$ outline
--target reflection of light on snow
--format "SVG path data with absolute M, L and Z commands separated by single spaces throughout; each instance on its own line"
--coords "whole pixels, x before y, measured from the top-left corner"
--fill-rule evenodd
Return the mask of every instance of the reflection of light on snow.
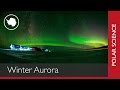
M 48 49 L 45 49 L 45 52 L 52 52 Z
M 33 48 L 31 48 L 26 46 L 14 45 L 16 44 L 11 44 L 10 47 L 11 50 L 18 51 L 33 51 Z M 52 52 L 48 49 L 44 49 L 41 51 L 46 52 Z
M 10 45 L 11 50 L 22 51 L 32 51 L 32 48 L 23 46 L 16 45 L 18 46 L 11 44 L 11 47 Z
M 46 49 L 45 48 L 45 52 L 48 52 L 50 50 Z
M 18 49 L 21 51 L 31 51 L 33 49 L 31 48 L 27 48 L 25 49 L 23 48 Z

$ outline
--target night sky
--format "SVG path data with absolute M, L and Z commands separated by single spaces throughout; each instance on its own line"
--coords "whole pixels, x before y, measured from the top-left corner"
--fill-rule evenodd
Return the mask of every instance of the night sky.
M 91 47 L 91 48 L 104 46 L 108 45 L 107 31 L 107 12 L 99 11 L 11 11 L 13 12 L 10 11 L 6 12 L 0 12 L 0 48 L 9 48 L 9 47 L 11 43 L 16 44 L 30 46 L 42 46 L 46 45 L 53 46 L 63 46 L 80 48 L 87 47 Z M 17 15 L 20 21 L 20 25 L 19 26 L 16 30 L 12 31 L 7 30 L 4 26 L 3 23 L 4 17 L 8 14 L 12 14 L 10 13 Z

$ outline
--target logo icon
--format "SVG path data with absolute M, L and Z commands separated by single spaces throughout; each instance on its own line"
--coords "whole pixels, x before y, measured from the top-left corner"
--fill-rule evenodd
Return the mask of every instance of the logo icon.
M 10 30 L 14 30 L 18 28 L 19 24 L 19 19 L 16 15 L 12 14 L 7 15 L 4 19 L 4 25 L 6 29 Z

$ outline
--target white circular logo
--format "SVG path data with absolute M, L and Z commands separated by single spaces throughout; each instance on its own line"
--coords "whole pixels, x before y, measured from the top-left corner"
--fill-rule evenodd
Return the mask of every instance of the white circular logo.
M 4 19 L 4 24 L 5 28 L 9 30 L 13 30 L 17 29 L 17 28 L 19 25 L 19 19 L 16 15 L 12 14 L 7 15 Z

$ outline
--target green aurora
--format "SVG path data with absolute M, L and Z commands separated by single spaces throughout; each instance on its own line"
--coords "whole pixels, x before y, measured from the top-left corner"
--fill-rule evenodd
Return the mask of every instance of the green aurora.
M 0 47 L 3 48 L 7 48 L 9 47 L 11 43 L 16 44 L 30 46 L 42 46 L 46 45 L 53 46 L 57 46 L 76 47 L 78 48 L 85 45 L 86 46 L 94 48 L 95 47 L 99 47 L 108 45 L 107 34 L 107 12 L 99 11 L 16 11 L 12 12 L 10 11 L 8 12 L 0 12 Z M 20 20 L 20 24 L 19 26 L 16 30 L 12 31 L 7 30 L 3 25 L 3 20 L 6 15 L 10 13 L 13 13 L 17 15 L 18 16 Z

